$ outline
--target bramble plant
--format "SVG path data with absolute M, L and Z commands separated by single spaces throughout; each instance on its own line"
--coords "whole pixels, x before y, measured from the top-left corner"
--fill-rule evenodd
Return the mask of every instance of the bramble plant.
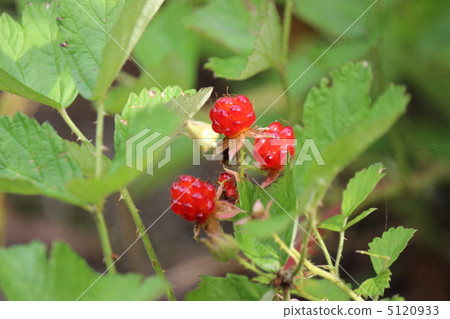
M 188 0 L 172 1 L 161 6 L 164 0 L 53 1 L 37 1 L 25 6 L 18 22 L 6 12 L 0 17 L 0 89 L 54 108 L 76 136 L 76 142 L 62 139 L 48 122 L 42 124 L 22 113 L 0 117 L 0 192 L 27 195 L 42 195 L 81 207 L 91 213 L 97 226 L 106 268 L 103 274 L 97 273 L 64 242 L 54 242 L 48 254 L 44 244 L 36 241 L 0 249 L 0 289 L 8 300 L 156 300 L 165 297 L 175 301 L 174 288 L 167 279 L 137 208 L 127 187 L 142 173 L 126 164 L 129 159 L 152 156 L 150 164 L 159 163 L 168 145 L 159 145 L 157 137 L 147 142 L 151 155 L 129 147 L 130 142 L 144 137 L 141 133 L 150 130 L 175 142 L 177 136 L 207 131 L 226 135 L 223 141 L 208 151 L 237 159 L 236 166 L 224 161 L 224 168 L 215 184 L 187 175 L 180 175 L 170 189 L 172 211 L 193 224 L 195 239 L 206 245 L 214 257 L 223 262 L 235 259 L 254 275 L 248 276 L 229 273 L 224 277 L 203 276 L 196 289 L 187 293 L 186 300 L 289 300 L 294 297 L 309 300 L 380 300 L 390 286 L 391 266 L 406 247 L 416 230 L 393 226 L 368 243 L 368 249 L 357 252 L 369 257 L 375 273 L 360 284 L 343 279 L 342 261 L 347 230 L 374 212 L 376 208 L 361 210 L 362 204 L 385 175 L 384 164 L 376 163 L 356 173 L 344 189 L 339 214 L 323 219 L 323 198 L 338 174 L 387 131 L 405 111 L 409 98 L 403 87 L 394 85 L 372 88 L 373 74 L 370 62 L 346 62 L 311 88 L 302 104 L 290 93 L 289 44 L 293 0 L 285 0 L 283 24 L 273 1 L 211 0 L 196 9 Z M 257 125 L 262 114 L 252 104 L 258 96 L 229 95 L 217 99 L 209 111 L 210 121 L 206 124 L 196 120 L 205 117 L 201 109 L 211 97 L 213 87 L 193 89 L 196 53 L 192 52 L 189 41 L 198 41 L 194 31 L 218 42 L 230 51 L 229 57 L 211 57 L 205 65 L 218 78 L 240 82 L 268 70 L 276 73 L 286 94 L 287 122 L 281 116 L 267 127 Z M 118 191 L 126 204 L 156 275 L 145 278 L 136 273 L 116 273 L 114 253 L 104 216 L 106 198 Z M 95 140 L 89 140 L 66 112 L 78 95 L 91 102 L 97 114 Z M 104 115 L 115 117 L 114 158 L 104 155 Z M 132 62 L 145 70 L 138 79 L 121 71 L 129 56 L 129 52 L 133 52 Z M 181 82 L 162 88 L 157 82 L 163 68 Z M 302 145 L 313 141 L 324 162 L 318 164 Z M 190 30 L 171 24 L 172 19 L 182 17 L 187 11 Z M 171 54 L 180 54 L 187 68 L 183 70 L 170 62 Z M 322 266 L 310 252 L 310 244 L 317 245 L 325 261 Z M 325 243 L 324 232 L 338 232 L 338 243 Z M 153 51 L 151 45 L 166 35 L 170 43 Z M 235 230 L 229 234 L 222 229 L 222 220 L 232 221 Z M 254 143 L 253 153 L 244 148 L 244 139 Z M 254 156 L 254 164 L 244 162 L 245 156 Z M 239 82 L 232 82 L 231 90 L 238 90 Z M 168 25 L 174 28 L 160 35 Z

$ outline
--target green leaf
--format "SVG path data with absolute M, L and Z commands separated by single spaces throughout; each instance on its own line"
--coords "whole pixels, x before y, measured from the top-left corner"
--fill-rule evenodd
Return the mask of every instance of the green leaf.
M 9 300 L 39 301 L 76 300 L 81 296 L 80 300 L 121 300 L 153 300 L 163 296 L 165 289 L 165 283 L 155 276 L 145 279 L 140 275 L 136 274 L 118 275 L 107 274 L 102 276 L 89 267 L 87 263 L 66 244 L 62 242 L 54 242 L 48 260 L 46 246 L 42 243 L 35 241 L 25 245 L 17 245 L 0 249 L 0 287 L 5 296 Z
M 323 279 L 310 278 L 310 279 L 305 280 L 303 286 L 303 290 L 310 295 L 314 296 L 318 299 L 322 299 L 332 301 L 346 301 L 350 300 L 349 296 L 339 288 L 335 285 L 327 280 Z
M 332 72 L 332 86 L 326 78 L 322 80 L 320 86 L 312 88 L 306 99 L 304 107 L 304 129 L 296 133 L 301 145 L 307 139 L 313 140 L 323 158 L 325 165 L 313 162 L 306 162 L 301 165 L 294 166 L 294 178 L 299 196 L 300 211 L 306 211 L 319 202 L 322 195 L 339 172 L 365 150 L 368 146 L 385 133 L 405 110 L 408 99 L 402 87 L 390 86 L 372 105 L 369 92 L 372 76 L 371 70 L 367 63 L 348 63 L 340 69 Z M 297 147 L 297 156 L 302 148 Z
M 33 119 L 29 118 L 23 114 L 17 113 L 12 119 L 6 116 L 0 117 L 0 191 L 31 195 L 40 194 L 55 198 L 69 203 L 80 204 L 80 199 L 70 194 L 64 185 L 73 179 L 82 177 L 82 172 L 68 150 L 67 145 L 63 139 L 59 137 L 52 127 L 46 123 L 41 126 Z
M 359 288 L 355 290 L 356 293 L 366 298 L 377 298 L 384 295 L 384 290 L 390 287 L 390 280 L 391 272 L 387 269 L 378 274 L 376 277 L 367 280 L 363 282 Z
M 262 221 L 256 220 L 248 222 L 240 226 L 235 226 L 235 235 L 244 254 L 256 264 L 263 269 L 272 271 L 279 265 L 283 265 L 287 260 L 287 255 L 273 239 L 274 232 L 289 246 L 292 240 L 293 228 L 294 221 L 290 216 L 294 215 L 296 208 L 296 200 L 291 170 L 286 168 L 282 177 L 268 187 L 264 189 L 247 181 L 238 184 L 238 188 L 240 196 L 239 206 L 246 211 L 252 211 L 252 208 L 257 199 L 261 200 L 265 207 L 270 200 L 274 201 L 271 207 L 269 219 Z M 273 252 L 276 252 L 278 256 L 278 262 L 274 258 Z
M 380 299 L 380 301 L 405 301 L 405 298 L 400 296 L 397 294 L 398 295 L 393 295 L 395 296 Z
M 332 231 L 339 232 L 341 231 L 346 219 L 346 217 L 340 214 L 337 214 L 327 219 L 321 223 L 318 227 L 324 229 L 330 230 Z
M 343 193 L 343 200 L 341 205 L 341 209 L 342 215 L 347 217 L 351 215 L 356 208 L 362 203 L 373 190 L 377 184 L 385 174 L 383 172 L 384 168 L 382 164 L 378 163 L 372 165 L 368 168 L 356 173 L 354 177 L 349 181 L 346 188 Z
M 58 30 L 56 20 L 56 3 L 49 4 L 37 4 L 26 7 L 22 17 L 22 26 L 5 13 L 0 18 L 0 90 L 13 93 L 59 109 L 70 105 L 78 94 L 60 43 L 64 43 Z
M 80 145 L 74 142 L 66 141 L 67 150 L 75 161 L 85 177 L 95 177 L 95 148 L 92 144 L 88 142 L 84 142 Z M 110 167 L 111 163 L 110 159 L 103 155 L 102 168 L 104 173 Z
M 134 50 L 133 55 L 136 59 L 150 74 L 163 87 L 174 84 L 174 79 L 176 79 L 176 84 L 183 88 L 194 87 L 197 74 L 199 51 L 199 42 L 197 36 L 192 30 L 188 30 L 184 22 L 186 16 L 191 14 L 193 7 L 192 2 L 187 0 L 179 0 L 167 2 L 164 7 L 160 10 L 141 37 Z M 142 72 L 141 77 L 145 78 L 145 85 L 149 87 L 158 85 L 146 74 Z
M 214 72 L 215 77 L 220 77 L 232 80 L 243 80 L 251 77 L 256 74 L 272 67 L 277 68 L 281 62 L 281 28 L 278 14 L 273 3 L 269 1 L 267 9 L 266 15 L 261 21 L 261 26 L 256 37 L 251 51 L 242 55 L 232 57 L 224 59 L 215 57 L 211 58 L 205 66 Z
M 101 178 L 76 179 L 67 184 L 67 188 L 74 195 L 88 203 L 97 203 L 106 196 L 119 190 L 138 176 L 148 168 L 148 164 L 156 167 L 163 152 L 169 147 L 173 137 L 178 131 L 188 116 L 193 116 L 208 99 L 212 91 L 212 87 L 204 88 L 198 91 L 192 90 L 183 92 L 180 87 L 167 87 L 163 92 L 156 88 L 148 90 L 144 89 L 139 95 L 131 94 L 123 110 L 121 115 L 116 115 L 115 122 L 116 126 L 114 134 L 114 140 L 116 155 L 109 168 Z M 132 151 L 127 155 L 126 141 L 138 134 L 143 135 L 133 143 Z M 142 155 L 137 154 L 137 145 L 154 134 L 156 134 L 154 139 L 145 143 Z M 145 152 L 153 147 L 157 147 L 153 150 L 152 158 L 148 159 Z M 132 159 L 131 165 L 127 168 L 127 156 Z M 142 163 L 141 169 L 136 165 L 138 157 Z
M 209 37 L 238 53 L 252 51 L 254 42 L 264 10 L 265 5 L 263 0 L 253 0 L 249 1 L 237 0 L 229 0 L 225 1 L 219 0 L 210 0 L 206 5 L 196 10 L 189 20 L 190 24 L 196 31 Z
M 118 66 L 108 63 L 116 63 L 119 61 L 108 61 L 104 59 L 105 49 L 110 41 L 114 41 L 109 36 L 113 30 L 114 25 L 118 22 L 121 14 L 128 1 L 124 0 L 93 1 L 89 0 L 61 0 L 58 1 L 59 27 L 67 45 L 64 49 L 72 71 L 73 76 L 80 93 L 84 98 L 95 100 L 94 91 L 97 93 L 102 89 L 106 91 L 107 87 L 97 88 L 96 85 L 100 78 L 100 70 L 105 73 L 103 64 L 109 64 L 109 67 L 115 70 Z M 111 48 L 110 44 L 107 48 Z
M 294 0 L 294 6 L 296 14 L 303 20 L 309 23 L 320 31 L 335 38 L 339 36 L 374 2 L 370 0 L 344 0 L 337 2 L 333 0 L 317 0 L 313 1 L 309 0 Z M 367 11 L 367 16 L 350 28 L 346 34 L 351 37 L 364 37 L 368 31 L 368 28 L 366 23 L 369 17 L 373 16 L 374 12 Z M 375 11 L 377 9 L 371 8 Z
M 261 300 L 265 293 L 266 293 L 270 290 L 269 286 L 264 285 L 251 282 L 246 276 L 232 274 L 228 273 L 225 278 L 220 277 L 204 276 L 201 277 L 201 281 L 198 288 L 187 293 L 186 298 L 187 301 L 256 301 Z
M 352 226 L 368 216 L 373 212 L 377 210 L 376 208 L 371 208 L 363 212 L 357 216 L 349 222 L 347 224 L 344 228 L 343 230 L 346 230 Z
M 15 0 L 15 2 L 17 10 L 18 13 L 22 13 L 27 6 L 39 4 L 49 3 L 51 1 L 45 0 L 32 0 L 34 1 L 26 0 Z M 11 2 L 10 0 L 0 0 L 0 4 L 2 1 L 5 2 Z
M 111 85 L 132 51 L 145 30 L 148 24 L 165 0 L 133 0 L 127 5 L 116 22 L 111 32 L 111 36 L 108 40 L 102 54 L 100 67 L 94 90 L 91 99 L 96 100 L 104 96 L 107 90 Z
M 374 270 L 378 274 L 389 268 L 392 264 L 399 256 L 402 251 L 406 248 L 408 242 L 416 231 L 415 229 L 407 228 L 401 226 L 396 228 L 390 228 L 388 231 L 384 232 L 381 238 L 377 237 L 369 244 L 370 249 L 367 251 L 370 253 L 382 256 L 386 256 L 390 258 L 386 263 L 383 259 L 378 258 L 374 256 L 370 256 Z

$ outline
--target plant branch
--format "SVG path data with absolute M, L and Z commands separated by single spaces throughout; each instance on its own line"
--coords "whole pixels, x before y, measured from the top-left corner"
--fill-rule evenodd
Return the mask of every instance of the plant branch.
M 124 187 L 121 191 L 122 198 L 127 206 L 134 221 L 137 227 L 138 231 L 143 243 L 148 256 L 155 271 L 160 279 L 167 283 L 168 287 L 166 291 L 166 294 L 169 300 L 173 301 L 176 300 L 172 290 L 164 272 L 158 259 L 155 252 L 150 240 L 146 232 L 147 231 L 139 214 L 139 212 L 134 203 L 126 187 Z
M 90 142 L 79 129 L 71 119 L 68 114 L 65 108 L 61 108 L 59 111 L 60 114 L 63 119 L 66 123 L 71 129 L 73 133 L 77 136 L 78 139 L 84 142 Z
M 97 204 L 93 210 L 94 212 L 94 216 L 99 234 L 105 261 L 107 268 L 108 272 L 113 274 L 116 273 L 114 262 L 112 256 L 112 251 L 111 244 L 109 239 L 106 225 L 103 214 L 102 209 L 103 204 Z
M 336 257 L 335 264 L 334 272 L 337 277 L 339 277 L 339 273 L 340 261 L 342 257 L 343 248 L 344 244 L 345 234 L 345 230 L 341 230 L 339 234 L 339 241 L 337 253 Z M 343 228 L 345 228 L 347 221 L 348 218 L 345 218 L 343 225 Z

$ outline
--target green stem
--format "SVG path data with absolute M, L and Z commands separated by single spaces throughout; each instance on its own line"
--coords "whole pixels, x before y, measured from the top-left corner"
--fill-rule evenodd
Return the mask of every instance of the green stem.
M 165 282 L 166 282 L 168 287 L 166 291 L 166 294 L 169 300 L 174 301 L 176 300 L 172 290 L 164 272 L 154 250 L 154 249 L 148 236 L 146 233 L 147 229 L 145 227 L 137 209 L 126 187 L 121 190 L 121 194 L 123 199 L 127 206 L 136 225 L 148 256 L 155 271 L 159 278 Z
M 71 119 L 67 113 L 66 109 L 65 108 L 61 108 L 59 112 L 61 116 L 66 123 L 71 129 L 74 134 L 78 137 L 78 139 L 84 142 L 89 142 L 89 141 L 78 128 L 75 124 Z
M 104 257 L 108 272 L 113 274 L 116 273 L 114 262 L 112 256 L 112 251 L 111 244 L 109 239 L 106 225 L 102 211 L 102 204 L 97 204 L 94 209 L 94 215 L 101 242 Z
M 95 158 L 95 175 L 96 179 L 101 177 L 102 169 L 102 159 L 103 139 L 104 117 L 104 106 L 103 101 L 98 102 L 97 115 L 96 131 Z
M 261 276 L 265 277 L 270 278 L 267 274 L 258 269 L 254 264 L 249 263 L 246 259 L 241 257 L 242 256 L 237 255 L 236 258 L 236 259 L 241 265 L 250 270 Z
M 305 265 L 309 270 L 312 274 L 319 276 L 333 283 L 334 284 L 346 293 L 353 299 L 356 301 L 362 301 L 365 299 L 363 299 L 359 296 L 351 289 L 342 282 L 339 278 L 328 272 L 314 265 L 310 262 L 307 260 L 305 260 Z
M 289 47 L 290 31 L 291 27 L 292 15 L 293 0 L 286 0 L 284 9 L 283 26 L 282 52 L 282 62 L 285 66 L 286 65 L 288 61 L 288 53 Z
M 344 244 L 345 234 L 345 230 L 341 230 L 339 234 L 339 241 L 337 253 L 336 257 L 335 264 L 334 272 L 337 277 L 339 277 L 339 273 L 340 261 L 342 257 L 343 248 Z M 344 228 L 347 223 L 347 218 L 345 218 L 343 226 Z
M 301 273 L 307 253 L 308 241 L 310 235 L 311 229 L 311 222 L 309 222 L 307 228 L 304 232 L 302 240 L 302 249 L 299 262 L 294 269 L 292 273 L 293 276 L 296 276 L 299 272 L 300 274 L 301 281 L 303 281 L 303 274 Z
M 332 270 L 334 266 L 332 262 L 331 257 L 322 237 L 319 232 L 317 228 L 316 221 L 316 209 L 315 207 L 311 214 L 311 225 L 312 229 L 317 241 L 323 252 L 328 265 Z

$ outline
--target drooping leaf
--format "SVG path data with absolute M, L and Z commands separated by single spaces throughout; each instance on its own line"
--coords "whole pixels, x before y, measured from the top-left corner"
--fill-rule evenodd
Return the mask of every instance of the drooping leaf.
M 100 178 L 77 179 L 70 182 L 67 186 L 71 193 L 89 203 L 97 203 L 106 196 L 119 190 L 129 183 L 143 172 L 150 174 L 161 167 L 161 161 L 162 153 L 166 155 L 163 159 L 171 160 L 170 144 L 173 137 L 184 123 L 187 117 L 193 116 L 208 99 L 212 91 L 211 87 L 202 89 L 197 92 L 193 90 L 183 92 L 180 87 L 168 87 L 163 91 L 153 88 L 149 90 L 144 89 L 139 95 L 131 94 L 128 101 L 123 110 L 121 115 L 116 115 L 115 121 L 116 127 L 114 135 L 114 140 L 116 153 L 115 157 L 106 173 Z
M 58 21 L 58 25 L 67 45 L 64 49 L 65 53 L 70 65 L 74 79 L 81 95 L 85 98 L 95 100 L 94 91 L 100 90 L 96 86 L 100 76 L 100 68 L 104 73 L 102 64 L 112 62 L 102 59 L 108 42 L 113 41 L 110 36 L 114 26 L 118 20 L 128 0 L 115 0 L 101 1 L 79 0 L 75 1 L 71 0 L 60 0 L 58 3 L 58 14 L 60 18 Z M 112 68 L 118 68 L 114 65 L 108 65 Z
M 247 276 L 237 275 L 228 273 L 225 278 L 221 277 L 203 276 L 201 277 L 201 281 L 198 288 L 187 293 L 186 298 L 187 301 L 256 301 L 261 300 L 265 293 L 266 293 L 270 290 L 269 286 L 251 282 Z
M 385 256 L 391 258 L 387 261 L 374 256 L 370 256 L 373 267 L 376 273 L 379 274 L 390 267 L 394 261 L 398 258 L 400 254 L 406 247 L 408 242 L 412 237 L 416 230 L 411 228 L 405 228 L 401 226 L 396 228 L 391 228 L 387 231 L 383 233 L 382 237 L 376 237 L 369 245 L 370 249 L 367 252 L 381 256 Z
M 35 5 L 27 6 L 22 17 L 22 24 L 17 23 L 6 13 L 0 17 L 0 90 L 7 91 L 59 109 L 71 105 L 77 94 L 77 90 L 61 46 L 60 44 L 64 42 L 58 30 L 56 20 L 57 16 L 55 3 L 41 4 L 36 3 Z
M 382 163 L 372 165 L 368 168 L 356 173 L 354 177 L 349 181 L 346 188 L 343 193 L 343 200 L 341 206 L 341 214 L 347 217 L 350 216 L 353 212 L 367 197 L 373 190 L 377 184 L 385 174 L 383 172 L 384 169 Z
M 384 290 L 390 287 L 390 280 L 391 272 L 387 269 L 381 272 L 375 277 L 364 281 L 359 288 L 355 290 L 356 293 L 366 298 L 377 298 L 384 295 Z
M 303 290 L 307 293 L 319 299 L 325 299 L 331 301 L 346 301 L 350 300 L 349 296 L 339 288 L 335 285 L 327 280 L 323 279 L 310 278 L 310 279 L 305 280 L 303 286 Z
M 103 51 L 99 72 L 92 98 L 91 99 L 96 100 L 102 97 L 111 85 L 132 51 L 145 30 L 148 24 L 165 0 L 134 0 L 129 2 L 122 12 L 111 31 L 111 36 L 108 40 Z
M 12 119 L 6 116 L 0 117 L 0 191 L 22 194 L 39 194 L 55 198 L 72 204 L 81 204 L 80 199 L 73 195 L 66 189 L 65 184 L 73 179 L 82 177 L 82 173 L 75 160 L 71 155 L 64 140 L 60 138 L 51 126 L 45 122 L 41 127 L 34 119 L 29 118 L 23 114 L 17 113 Z
M 7 248 L 0 249 L 0 288 L 8 300 L 35 301 L 42 301 L 47 300 L 51 301 L 64 300 L 70 301 L 81 300 L 131 300 L 155 300 L 164 294 L 166 284 L 155 276 L 144 279 L 141 275 L 135 274 L 120 275 L 116 274 L 106 274 L 99 278 L 101 274 L 96 272 L 78 255 L 66 244 L 62 242 L 54 242 L 48 259 L 46 246 L 42 243 L 35 241 L 25 245 L 17 245 Z
M 312 89 L 308 95 L 304 107 L 304 129 L 300 133 L 300 145 L 307 139 L 312 139 L 321 155 L 325 165 L 312 161 L 294 166 L 294 178 L 299 196 L 300 211 L 305 211 L 320 201 L 320 197 L 337 174 L 394 124 L 396 120 L 405 110 L 408 99 L 402 87 L 390 86 L 372 105 L 369 90 L 372 77 L 370 68 L 366 63 L 348 63 L 340 69 L 332 72 L 332 84 L 326 79 L 322 80 L 320 86 Z

